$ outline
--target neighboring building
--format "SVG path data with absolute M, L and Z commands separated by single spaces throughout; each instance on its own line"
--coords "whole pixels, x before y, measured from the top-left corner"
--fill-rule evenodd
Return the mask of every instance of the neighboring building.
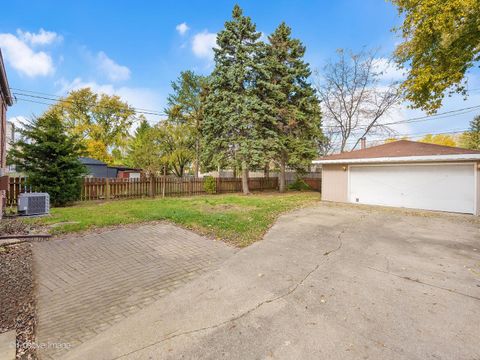
M 6 124 L 6 149 L 7 157 L 9 152 L 12 147 L 12 145 L 15 141 L 15 125 L 13 122 L 7 121 Z M 16 170 L 16 169 L 15 165 L 7 165 L 7 172 L 11 177 L 13 172 L 14 174 Z
M 377 205 L 466 213 L 480 215 L 480 151 L 403 140 L 355 151 L 327 156 L 313 162 L 322 165 L 322 200 Z
M 105 163 L 99 160 L 87 157 L 80 157 L 79 159 L 81 163 L 85 165 L 87 169 L 87 177 L 112 178 L 122 178 L 127 179 L 140 178 L 142 172 L 140 169 L 136 169 L 124 166 L 109 166 Z
M 107 164 L 99 160 L 87 157 L 80 157 L 79 159 L 82 164 L 84 164 L 87 169 L 87 176 L 90 177 L 109 178 L 113 178 L 117 176 L 117 172 L 116 169 L 113 171 L 109 168 Z
M 115 167 L 112 167 L 117 169 L 117 176 L 118 178 L 131 179 L 140 179 L 142 176 L 142 170 L 140 169 L 127 167 L 125 166 L 113 166 Z
M 13 105 L 13 99 L 10 90 L 7 78 L 2 55 L 0 50 L 0 218 L 2 217 L 2 213 L 6 202 L 6 191 L 8 187 L 8 176 L 6 176 L 6 162 L 7 140 L 6 136 L 7 126 L 6 117 L 7 107 Z
M 6 124 L 6 149 L 7 155 L 15 140 L 15 126 L 13 122 L 7 121 Z

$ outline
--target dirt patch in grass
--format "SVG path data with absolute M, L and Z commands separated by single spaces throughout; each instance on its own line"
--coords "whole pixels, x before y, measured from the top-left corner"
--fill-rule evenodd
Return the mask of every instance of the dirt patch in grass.
M 34 347 L 24 345 L 34 343 L 35 339 L 35 328 L 36 324 L 34 291 L 32 267 L 32 253 L 31 244 L 24 243 L 5 246 L 0 246 L 0 333 L 12 330 L 16 330 L 17 348 L 17 359 L 37 359 Z
M 202 206 L 201 210 L 206 212 L 209 213 L 217 213 L 236 212 L 247 212 L 251 210 L 254 210 L 256 208 L 253 206 L 242 206 L 234 204 L 218 204 L 216 205 L 206 205 Z

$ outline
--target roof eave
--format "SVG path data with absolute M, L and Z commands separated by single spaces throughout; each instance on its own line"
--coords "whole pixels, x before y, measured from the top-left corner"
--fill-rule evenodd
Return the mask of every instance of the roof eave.
M 453 154 L 451 155 L 438 155 L 416 156 L 392 157 L 363 158 L 355 159 L 349 159 L 315 160 L 311 163 L 316 164 L 352 164 L 385 163 L 419 162 L 433 162 L 456 161 L 480 161 L 480 154 Z
M 12 106 L 13 104 L 13 98 L 11 94 L 5 69 L 2 54 L 0 49 L 0 86 L 3 94 L 5 94 L 5 100 L 8 106 Z

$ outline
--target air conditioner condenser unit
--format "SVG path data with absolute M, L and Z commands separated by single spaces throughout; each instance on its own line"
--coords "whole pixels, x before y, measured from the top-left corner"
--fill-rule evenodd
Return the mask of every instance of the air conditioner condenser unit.
M 18 213 L 22 215 L 33 215 L 48 214 L 50 209 L 50 198 L 48 193 L 21 193 L 18 197 Z

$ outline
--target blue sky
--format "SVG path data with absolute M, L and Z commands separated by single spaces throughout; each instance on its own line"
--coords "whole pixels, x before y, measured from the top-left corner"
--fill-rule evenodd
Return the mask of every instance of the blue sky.
M 235 1 L 69 1 L 17 1 L 6 4 L 0 25 L 0 45 L 4 55 L 11 88 L 60 96 L 74 88 L 90 86 L 97 91 L 117 94 L 136 107 L 162 111 L 172 82 L 180 71 L 190 69 L 207 75 L 213 68 L 211 49 L 216 33 L 221 30 L 225 21 L 229 18 Z M 282 20 L 292 27 L 294 36 L 302 40 L 307 48 L 306 58 L 313 69 L 319 68 L 341 48 L 359 50 L 364 46 L 368 48 L 380 48 L 379 57 L 388 58 L 399 38 L 390 30 L 401 22 L 392 4 L 381 0 L 310 1 L 276 1 L 237 1 L 247 15 L 252 17 L 259 31 L 269 35 Z M 476 112 L 470 112 L 462 115 L 396 127 L 400 134 L 414 134 L 465 129 Z M 47 106 L 23 100 L 19 100 L 8 112 L 8 117 L 12 119 L 40 114 Z M 467 101 L 458 96 L 448 99 L 440 112 L 479 105 L 480 92 L 471 91 L 472 97 Z M 421 116 L 422 112 L 409 110 L 403 106 L 389 116 L 395 120 Z M 480 87 L 476 76 L 470 75 L 472 89 Z M 399 73 L 391 69 L 394 76 Z M 151 121 L 159 120 L 150 116 Z M 50 102 L 36 98 L 40 102 Z

